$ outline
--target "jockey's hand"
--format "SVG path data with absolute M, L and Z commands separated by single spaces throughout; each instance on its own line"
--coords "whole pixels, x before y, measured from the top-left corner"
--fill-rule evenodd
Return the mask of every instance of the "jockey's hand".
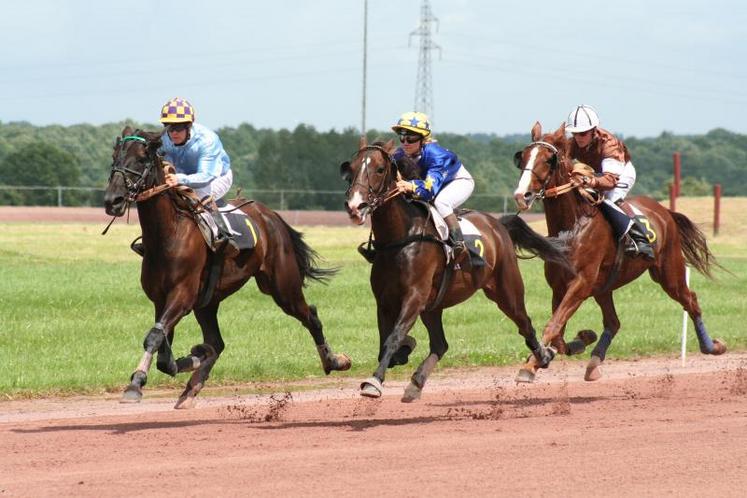
M 572 172 L 572 182 L 579 186 L 583 186 L 593 188 L 596 186 L 596 181 L 595 177 L 585 175 L 579 172 Z
M 178 185 L 178 181 L 176 175 L 171 173 L 167 173 L 164 180 L 165 184 L 171 187 L 174 187 Z
M 396 184 L 397 187 L 401 194 L 402 193 L 414 193 L 416 188 L 414 183 L 409 181 L 402 180 L 398 180 Z

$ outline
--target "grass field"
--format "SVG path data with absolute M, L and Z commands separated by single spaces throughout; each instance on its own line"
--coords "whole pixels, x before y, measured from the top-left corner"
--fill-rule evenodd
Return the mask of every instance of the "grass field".
M 139 232 L 139 225 L 115 224 L 107 236 L 100 236 L 102 226 L 87 224 L 0 224 L 0 396 L 15 397 L 120 391 L 142 355 L 142 339 L 154 320 L 152 308 L 139 285 L 139 258 L 129 250 L 129 243 Z M 223 303 L 219 316 L 227 348 L 213 371 L 209 385 L 228 385 L 252 381 L 290 381 L 323 375 L 312 339 L 301 325 L 278 309 L 269 297 L 261 294 L 253 282 Z M 324 257 L 324 265 L 342 268 L 328 286 L 313 284 L 307 289 L 308 302 L 316 304 L 330 345 L 353 358 L 353 370 L 342 375 L 356 378 L 370 375 L 375 367 L 378 347 L 374 302 L 368 283 L 369 267 L 354 248 L 368 237 L 367 229 L 354 227 L 300 227 L 308 243 Z M 693 273 L 690 286 L 697 292 L 711 336 L 725 339 L 732 350 L 747 348 L 744 320 L 747 316 L 747 222 L 747 199 L 723 199 L 721 235 L 708 241 L 724 267 L 734 275 L 717 271 L 715 282 Z M 444 312 L 445 328 L 450 348 L 440 367 L 501 365 L 521 362 L 528 354 L 513 324 L 481 293 L 466 303 Z M 646 276 L 614 293 L 622 328 L 610 350 L 609 357 L 626 358 L 642 355 L 678 355 L 683 310 Z M 528 310 L 539 333 L 550 316 L 550 292 L 544 280 L 540 261 L 522 262 Z M 711 235 L 712 199 L 678 199 L 678 209 L 698 222 L 707 234 Z M 179 357 L 202 340 L 196 322 L 190 314 L 178 326 L 173 351 Z M 568 336 L 583 328 L 601 330 L 601 315 L 593 302 L 586 302 L 570 322 Z M 183 386 L 187 376 L 172 379 L 152 369 L 148 386 Z M 413 357 L 418 362 L 427 351 L 427 333 L 419 323 L 412 333 L 420 344 Z M 389 376 L 397 377 L 410 375 L 414 366 L 396 368 Z M 690 323 L 688 349 L 695 354 L 698 346 Z M 544 221 L 532 224 L 537 231 L 544 231 Z

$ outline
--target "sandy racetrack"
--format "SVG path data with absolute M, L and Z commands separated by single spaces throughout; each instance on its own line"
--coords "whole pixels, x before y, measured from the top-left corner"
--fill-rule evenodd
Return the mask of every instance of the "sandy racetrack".
M 517 367 L 435 372 L 420 401 L 406 405 L 399 401 L 405 383 L 387 382 L 383 400 L 360 399 L 357 386 L 361 379 L 334 375 L 305 391 L 287 393 L 285 385 L 260 386 L 272 395 L 247 395 L 249 387 L 239 386 L 231 397 L 206 390 L 193 411 L 172 410 L 178 392 L 156 393 L 146 389 L 146 399 L 138 405 L 119 405 L 117 396 L 0 402 L 0 496 L 355 496 L 653 496 L 744 496 L 747 476 L 747 353 L 728 353 L 722 357 L 691 356 L 683 368 L 675 358 L 619 362 L 610 359 L 604 367 L 605 378 L 595 383 L 582 382 L 584 363 L 559 359 L 530 386 L 513 384 Z M 71 208 L 58 210 L 7 207 L 0 210 L 2 221 L 108 221 L 100 210 Z M 314 224 L 311 220 L 291 219 L 293 223 Z M 329 213 L 323 213 L 321 223 L 330 224 Z
M 278 384 L 273 395 L 203 396 L 193 411 L 172 410 L 177 392 L 159 398 L 146 391 L 146 399 L 139 405 L 119 405 L 118 397 L 0 402 L 0 496 L 205 496 L 425 496 L 479 495 L 484 496 L 596 495 L 605 496 L 742 496 L 747 482 L 747 354 L 728 354 L 722 358 L 692 356 L 683 368 L 676 359 L 649 359 L 632 362 L 607 361 L 604 379 L 595 383 L 582 382 L 584 363 L 560 359 L 532 385 L 515 385 L 512 380 L 517 368 L 436 372 L 420 401 L 408 405 L 398 401 L 405 383 L 387 383 L 383 400 L 359 398 L 356 378 L 330 378 L 322 389 L 288 393 Z

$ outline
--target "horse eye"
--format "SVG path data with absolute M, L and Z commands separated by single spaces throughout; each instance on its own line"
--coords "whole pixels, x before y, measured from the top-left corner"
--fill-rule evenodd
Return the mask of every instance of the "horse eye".
M 520 169 L 521 167 L 521 163 L 523 152 L 524 151 L 519 151 L 514 154 L 514 158 L 513 159 L 515 167 L 516 167 Z
M 378 174 L 380 174 L 384 173 L 385 169 L 385 167 L 383 166 L 379 166 L 376 171 L 377 171 Z

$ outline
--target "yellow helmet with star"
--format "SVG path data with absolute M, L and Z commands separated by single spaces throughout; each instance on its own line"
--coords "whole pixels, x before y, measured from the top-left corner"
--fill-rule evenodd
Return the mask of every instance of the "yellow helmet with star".
M 169 100 L 162 108 L 160 122 L 164 124 L 187 123 L 193 123 L 195 120 L 195 112 L 193 107 L 190 102 L 185 99 L 178 97 L 176 97 Z
M 411 111 L 403 114 L 401 116 L 397 122 L 392 128 L 395 133 L 399 133 L 405 130 L 418 134 L 424 137 L 428 137 L 431 133 L 430 123 L 427 115 L 420 112 Z

